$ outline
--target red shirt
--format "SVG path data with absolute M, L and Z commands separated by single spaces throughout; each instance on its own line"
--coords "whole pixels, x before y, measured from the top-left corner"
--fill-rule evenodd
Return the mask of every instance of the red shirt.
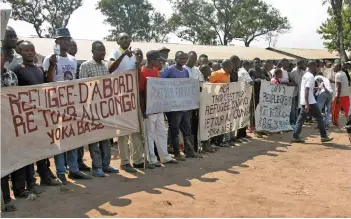
M 139 91 L 142 92 L 146 92 L 147 78 L 148 77 L 152 77 L 159 78 L 159 71 L 156 67 L 152 69 L 149 69 L 144 66 L 142 66 L 140 75 L 139 80 Z

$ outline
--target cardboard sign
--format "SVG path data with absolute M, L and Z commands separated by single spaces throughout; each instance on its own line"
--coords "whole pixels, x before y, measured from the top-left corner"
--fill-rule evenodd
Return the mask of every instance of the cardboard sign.
M 248 125 L 250 116 L 250 103 L 252 91 L 252 87 L 248 84 L 243 82 L 234 82 L 236 83 L 222 84 L 216 84 L 206 83 L 202 84 L 202 91 L 200 95 L 200 127 L 199 125 L 200 133 L 200 137 L 202 141 L 207 140 L 212 137 L 231 132 Z
M 1 137 L 1 177 L 29 164 L 48 157 L 92 143 L 118 136 L 139 132 L 138 111 L 139 107 L 137 96 L 136 71 L 84 79 L 52 83 L 33 86 L 1 88 Z
M 267 81 L 261 81 L 260 102 L 256 109 L 255 116 L 256 131 L 264 131 L 273 132 L 288 131 L 293 130 L 290 124 L 290 117 L 293 95 L 295 87 L 290 87 L 283 85 L 274 85 Z

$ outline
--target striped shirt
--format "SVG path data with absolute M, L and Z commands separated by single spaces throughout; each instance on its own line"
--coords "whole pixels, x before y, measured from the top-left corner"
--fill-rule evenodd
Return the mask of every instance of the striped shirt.
M 90 60 L 81 64 L 80 68 L 79 77 L 80 79 L 85 78 L 100 76 L 102 76 L 110 74 L 108 68 L 108 64 L 107 62 L 102 60 L 102 62 L 101 64 L 96 62 L 95 60 Z

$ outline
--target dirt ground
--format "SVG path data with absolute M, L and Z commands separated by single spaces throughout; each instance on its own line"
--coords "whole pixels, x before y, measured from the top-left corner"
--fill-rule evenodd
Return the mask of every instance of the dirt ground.
M 36 201 L 20 200 L 15 201 L 18 208 L 17 212 L 2 214 L 2 217 L 351 217 L 351 147 L 344 130 L 334 128 L 329 130 L 330 135 L 336 139 L 331 143 L 321 144 L 316 129 L 309 127 L 304 127 L 302 136 L 307 137 L 307 144 L 290 144 L 292 133 L 277 134 L 261 139 L 253 139 L 251 143 L 242 144 L 234 148 L 224 148 L 214 154 L 209 154 L 203 159 L 190 159 L 177 165 L 172 165 L 131 175 L 123 171 L 119 174 L 87 181 L 72 182 L 64 187 L 42 187 L 46 190 Z M 111 165 L 119 168 L 118 152 L 114 151 Z M 90 165 L 90 157 L 87 151 L 85 155 L 86 163 Z

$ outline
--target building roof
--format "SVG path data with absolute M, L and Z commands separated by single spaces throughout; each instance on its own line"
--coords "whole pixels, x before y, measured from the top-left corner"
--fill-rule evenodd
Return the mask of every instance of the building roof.
M 270 47 L 266 49 L 268 50 L 282 54 L 287 55 L 291 57 L 297 58 L 312 59 L 335 59 L 339 58 L 336 53 L 329 52 L 328 50 L 324 49 L 312 49 L 292 48 L 270 48 Z
M 277 59 L 277 60 L 285 58 L 288 59 L 293 59 L 291 56 L 285 55 L 275 52 L 267 50 L 263 48 L 246 47 L 232 46 L 208 46 L 204 45 L 182 44 L 158 43 L 132 42 L 131 46 L 132 49 L 139 48 L 144 52 L 144 56 L 149 50 L 153 50 L 158 49 L 162 47 L 166 47 L 171 50 L 169 54 L 169 59 L 174 59 L 176 51 L 181 51 L 187 52 L 192 51 L 196 51 L 198 55 L 203 54 L 207 54 L 210 60 L 221 60 L 230 58 L 233 55 L 237 55 L 240 59 L 245 60 L 251 60 L 257 57 L 263 60 L 272 59 Z M 21 40 L 26 40 L 30 41 L 35 45 L 37 53 L 44 56 L 48 55 L 53 53 L 54 39 L 42 38 L 36 38 L 20 37 Z M 92 40 L 75 40 L 77 44 L 78 48 L 78 52 L 75 57 L 79 60 L 86 60 L 91 59 L 91 46 L 94 41 Z M 113 41 L 103 41 L 107 51 L 106 60 L 110 56 L 111 52 L 118 47 L 117 43 Z

